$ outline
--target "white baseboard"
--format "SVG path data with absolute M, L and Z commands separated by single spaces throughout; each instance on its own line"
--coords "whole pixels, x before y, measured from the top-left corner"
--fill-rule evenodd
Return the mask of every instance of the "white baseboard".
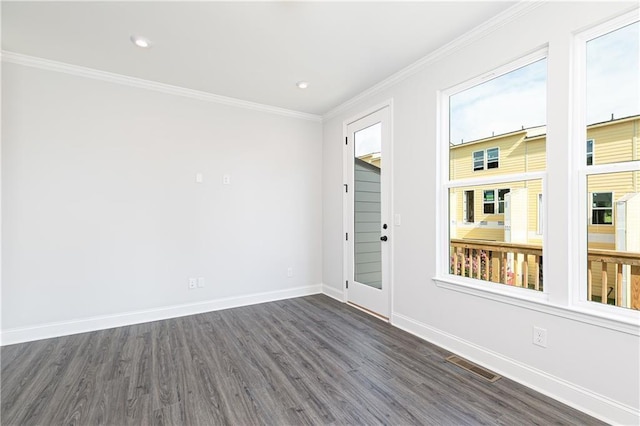
M 322 293 L 337 300 L 341 302 L 345 302 L 344 297 L 343 291 L 340 290 L 330 286 L 323 284 L 322 287 Z
M 392 324 L 397 327 L 500 374 L 576 409 L 611 424 L 624 425 L 640 425 L 640 413 L 637 409 L 623 404 L 557 377 L 507 357 L 405 316 L 398 314 L 392 314 Z
M 50 323 L 27 327 L 2 330 L 0 334 L 0 346 L 69 335 L 160 320 L 173 318 L 244 306 L 267 302 L 311 295 L 321 293 L 323 288 L 322 284 L 227 298 L 218 299 L 201 302 L 177 305 L 105 316 L 92 317 L 70 321 Z

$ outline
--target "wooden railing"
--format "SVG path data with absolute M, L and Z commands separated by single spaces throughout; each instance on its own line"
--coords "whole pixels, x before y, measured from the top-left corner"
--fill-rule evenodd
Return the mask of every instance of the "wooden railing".
M 542 290 L 542 276 L 541 272 L 542 258 L 542 247 L 538 245 L 487 241 L 472 241 L 465 239 L 451 239 L 451 273 L 458 275 L 481 279 L 489 281 L 538 290 Z
M 542 260 L 542 247 L 538 245 L 462 239 L 450 239 L 450 272 L 455 275 L 465 276 L 484 280 L 538 290 L 542 290 L 543 280 L 541 270 Z M 640 253 L 598 249 L 588 249 L 588 268 L 587 272 L 588 300 L 596 302 L 611 303 L 640 311 Z M 596 269 L 596 278 L 592 273 Z M 625 279 L 627 284 L 623 286 Z
M 588 300 L 594 301 L 594 296 L 598 298 L 601 303 L 608 303 L 608 299 L 613 299 L 615 306 L 622 306 L 637 310 L 640 309 L 640 253 L 632 252 L 597 249 L 589 249 L 587 261 L 587 283 L 588 289 L 587 294 Z M 594 264 L 600 264 L 600 276 L 599 289 L 595 289 L 593 273 Z M 610 268 L 615 271 L 611 285 L 609 285 Z M 624 279 L 628 280 L 627 288 L 623 288 Z M 629 291 L 623 294 L 628 287 Z

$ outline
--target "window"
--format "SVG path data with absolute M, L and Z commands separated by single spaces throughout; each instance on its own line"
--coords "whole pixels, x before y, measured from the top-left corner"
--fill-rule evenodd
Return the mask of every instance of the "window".
M 474 223 L 474 191 L 472 190 L 470 191 L 464 191 L 464 222 L 469 223 Z
M 575 128 L 574 156 L 587 159 L 574 170 L 577 181 L 582 189 L 576 199 L 578 203 L 576 254 L 579 265 L 574 304 L 605 314 L 615 311 L 617 315 L 626 315 L 621 308 L 640 310 L 640 287 L 636 284 L 640 271 L 640 223 L 637 219 L 640 215 L 640 150 L 637 143 L 640 124 L 640 82 L 637 71 L 640 67 L 640 23 L 635 13 L 626 15 L 576 36 L 576 70 L 582 74 L 575 80 L 581 82 L 576 91 L 576 109 L 580 112 Z M 598 158 L 595 162 L 595 140 L 598 140 Z
M 511 191 L 508 189 L 500 189 L 496 190 L 483 190 L 483 212 L 486 214 L 504 214 L 505 210 L 505 195 Z M 497 198 L 495 197 L 497 192 Z
M 591 193 L 592 207 L 591 223 L 594 225 L 613 225 L 613 193 L 609 192 L 604 193 Z
M 494 214 L 495 212 L 495 191 L 493 190 L 484 190 L 484 194 L 483 199 L 484 210 L 483 210 L 485 214 Z
M 476 171 L 480 170 L 484 170 L 484 151 L 477 151 L 473 153 L 473 170 Z
M 499 148 L 493 148 L 487 150 L 487 169 L 491 169 L 498 168 L 499 164 Z
M 498 213 L 500 214 L 504 214 L 505 210 L 504 204 L 505 202 L 505 195 L 511 191 L 508 189 L 499 189 L 498 192 Z
M 545 162 L 545 138 L 540 132 L 546 122 L 546 52 L 536 52 L 514 63 L 489 73 L 490 77 L 482 77 L 460 85 L 443 94 L 443 116 L 448 122 L 441 122 L 445 138 L 442 145 L 447 147 L 446 155 L 438 164 L 442 167 L 443 196 L 447 195 L 449 201 L 442 204 L 442 217 L 457 219 L 449 221 L 455 228 L 441 234 L 439 252 L 450 254 L 439 261 L 438 275 L 453 285 L 472 286 L 480 291 L 496 289 L 536 298 L 542 296 L 529 290 L 542 291 L 542 239 L 540 235 L 532 243 L 528 235 L 535 235 L 536 223 L 528 219 L 535 216 L 537 195 L 542 193 Z M 500 151 L 509 152 L 509 168 L 500 163 Z M 475 193 L 480 197 L 477 215 L 472 206 Z M 527 164 L 535 164 L 535 172 L 528 168 Z M 490 169 L 492 173 L 473 173 Z
M 494 169 L 499 167 L 499 148 L 490 148 L 490 149 L 479 151 L 474 151 L 472 155 L 473 157 L 473 170 L 476 171 L 488 169 Z M 486 165 L 485 162 L 485 156 L 486 158 Z

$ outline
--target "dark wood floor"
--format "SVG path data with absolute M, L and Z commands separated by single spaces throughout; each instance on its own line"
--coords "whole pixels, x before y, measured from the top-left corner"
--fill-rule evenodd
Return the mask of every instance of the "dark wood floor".
M 393 424 L 463 425 L 468 424 L 601 424 L 594 419 L 507 379 L 489 383 L 446 361 L 448 352 L 323 295 L 312 296 L 4 347 L 1 351 L 1 421 L 3 425 L 47 425 L 68 424 L 85 425 L 166 424 L 212 425 Z

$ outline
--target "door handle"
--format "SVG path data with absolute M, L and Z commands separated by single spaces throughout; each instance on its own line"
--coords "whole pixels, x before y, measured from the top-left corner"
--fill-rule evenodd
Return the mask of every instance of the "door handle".
M 386 241 L 388 240 L 387 236 L 381 236 L 380 239 L 382 241 Z

